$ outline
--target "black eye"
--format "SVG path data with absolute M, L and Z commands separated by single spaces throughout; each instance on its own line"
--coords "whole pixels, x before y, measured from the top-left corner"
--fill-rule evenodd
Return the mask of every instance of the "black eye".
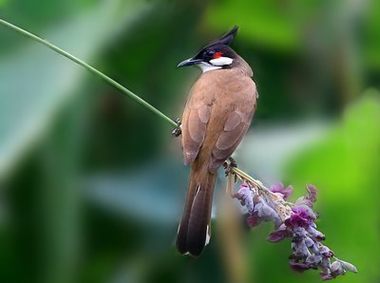
M 214 55 L 215 53 L 215 51 L 213 50 L 206 50 L 204 54 L 207 56 L 211 56 L 210 57 Z

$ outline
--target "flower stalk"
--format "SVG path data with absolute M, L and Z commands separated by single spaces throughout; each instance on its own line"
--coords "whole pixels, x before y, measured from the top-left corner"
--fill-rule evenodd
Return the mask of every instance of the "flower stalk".
M 232 197 L 238 199 L 248 213 L 247 224 L 252 228 L 265 221 L 273 221 L 275 229 L 268 237 L 269 241 L 275 243 L 287 239 L 291 239 L 291 248 L 292 252 L 289 258 L 289 264 L 292 269 L 299 272 L 303 272 L 310 269 L 319 269 L 321 278 L 325 280 L 333 279 L 349 271 L 356 273 L 357 269 L 353 264 L 341 260 L 334 256 L 334 252 L 322 243 L 325 239 L 324 234 L 317 230 L 316 220 L 318 216 L 313 210 L 313 206 L 316 201 L 317 191 L 315 187 L 311 185 L 307 186 L 307 195 L 299 198 L 293 203 L 286 201 L 292 192 L 292 187 L 285 187 L 281 184 L 277 184 L 267 188 L 260 182 L 239 169 L 235 167 L 230 167 L 227 161 L 226 167 L 229 181 L 233 175 L 236 180 L 240 180 L 241 184 L 239 189 L 235 194 L 232 188 L 228 190 Z
M 285 221 L 291 214 L 291 204 L 286 202 L 282 197 L 277 194 L 273 192 L 268 188 L 260 181 L 255 179 L 251 176 L 237 167 L 230 167 L 230 173 L 232 175 L 236 178 L 245 183 L 249 185 L 250 188 L 257 196 L 262 197 L 268 202 L 271 203 L 282 221 Z M 229 167 L 230 165 L 230 161 L 226 161 L 225 167 Z M 273 205 L 276 203 L 282 205 Z M 233 198 L 235 196 L 232 194 Z

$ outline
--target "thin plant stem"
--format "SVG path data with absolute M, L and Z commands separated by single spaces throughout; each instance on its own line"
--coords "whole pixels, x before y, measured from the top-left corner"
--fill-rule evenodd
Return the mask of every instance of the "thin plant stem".
M 148 109 L 165 120 L 173 126 L 177 126 L 177 123 L 159 110 L 119 83 L 109 77 L 95 68 L 64 50 L 32 33 L 25 30 L 2 19 L 0 19 L 0 24 L 10 29 L 31 39 L 44 45 L 52 50 L 57 53 L 65 57 L 79 65 L 83 67 L 90 72 L 94 74 L 103 80 L 123 93 L 123 94 L 128 96 L 135 101 Z

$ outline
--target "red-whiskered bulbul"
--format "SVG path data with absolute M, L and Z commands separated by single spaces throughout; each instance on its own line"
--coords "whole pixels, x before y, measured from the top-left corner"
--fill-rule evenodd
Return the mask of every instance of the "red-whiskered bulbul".
M 185 165 L 191 165 L 191 170 L 186 201 L 182 218 L 178 228 L 178 232 L 176 244 L 179 253 L 199 256 L 204 246 L 208 244 L 210 237 L 210 226 L 213 190 L 215 185 L 217 169 L 230 157 L 248 130 L 256 107 L 257 92 L 255 83 L 252 79 L 252 71 L 249 65 L 229 46 L 237 33 L 238 28 L 236 25 L 231 31 L 202 49 L 195 56 L 180 63 L 178 67 L 197 65 L 202 71 L 201 75 L 191 88 L 181 121 L 182 137 L 181 141 Z

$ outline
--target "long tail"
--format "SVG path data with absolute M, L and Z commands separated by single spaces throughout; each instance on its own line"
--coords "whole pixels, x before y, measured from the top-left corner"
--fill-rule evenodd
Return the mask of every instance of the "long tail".
M 181 254 L 189 254 L 195 256 L 200 255 L 205 245 L 207 245 L 210 238 L 211 230 L 210 224 L 213 192 L 216 178 L 216 174 L 213 174 L 208 171 L 208 166 L 199 166 L 195 161 L 191 169 L 188 191 L 183 214 L 178 230 L 176 246 L 178 250 Z

